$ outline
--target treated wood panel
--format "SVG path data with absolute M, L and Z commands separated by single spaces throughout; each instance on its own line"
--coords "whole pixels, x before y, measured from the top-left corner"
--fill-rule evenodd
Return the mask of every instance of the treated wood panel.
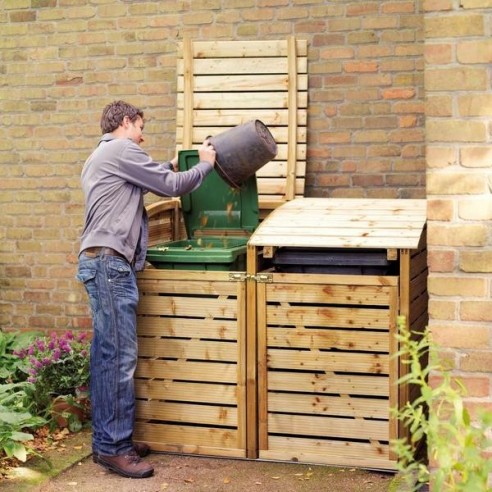
M 193 142 L 201 142 L 211 135 L 216 135 L 224 132 L 226 128 L 214 125 L 209 127 L 194 127 L 192 134 Z M 281 142 L 283 143 L 288 142 L 288 128 L 280 126 L 269 128 L 269 129 L 277 142 Z M 307 129 L 304 127 L 298 127 L 296 132 L 297 138 L 300 142 L 306 142 L 307 134 Z M 177 138 L 181 141 L 183 128 L 177 127 L 176 132 Z
M 202 281 L 190 278 L 190 280 L 183 279 L 184 275 L 181 273 L 181 279 L 163 278 L 162 280 L 170 280 L 168 281 L 163 281 L 153 278 L 149 279 L 141 278 L 138 279 L 138 284 L 141 294 L 146 295 L 175 294 L 183 296 L 192 294 L 197 295 L 222 296 L 235 296 L 238 292 L 238 288 L 236 284 L 229 281 L 225 283 L 205 279 Z M 158 274 L 161 272 L 168 272 L 165 270 L 153 270 Z M 193 271 L 186 273 L 187 278 L 189 274 L 194 275 Z M 146 270 L 145 273 L 149 274 L 151 270 Z
M 269 415 L 269 433 L 276 434 L 303 436 L 311 436 L 352 439 L 356 436 L 359 439 L 383 440 L 388 441 L 388 427 L 387 422 L 367 419 L 344 419 L 316 416 L 287 415 L 274 413 Z
M 324 279 L 326 283 L 322 284 L 304 284 L 300 290 L 297 282 L 293 284 L 275 283 L 268 287 L 267 298 L 267 302 L 288 302 L 293 300 L 297 303 L 313 303 L 354 305 L 388 305 L 390 298 L 390 288 L 378 285 L 365 286 L 355 285 L 351 285 L 346 283 L 338 285 L 327 282 L 325 275 Z
M 143 401 L 137 400 L 136 407 L 139 419 L 145 419 L 155 421 L 163 421 L 169 423 L 186 423 L 206 425 L 236 427 L 238 423 L 237 416 L 237 407 L 198 405 L 187 402 L 183 403 L 151 401 Z
M 155 315 L 161 315 L 164 313 L 178 317 L 221 318 L 237 318 L 237 301 L 234 299 L 225 299 L 188 297 L 181 297 L 175 296 L 171 297 L 157 296 L 142 296 L 138 306 L 138 314 Z
M 314 306 L 303 305 L 301 306 L 281 306 L 274 305 L 268 310 L 267 317 L 267 323 L 270 325 L 281 325 L 331 327 L 359 329 L 388 329 L 389 322 L 387 310 L 379 309 L 351 308 Z
M 335 371 L 342 372 L 381 374 L 389 374 L 389 365 L 388 356 L 377 354 L 323 352 L 306 350 L 292 350 L 268 349 L 268 364 L 269 368 L 282 369 Z M 285 377 L 290 377 L 287 373 Z
M 286 57 L 231 57 L 227 58 L 210 57 L 206 58 L 198 58 L 193 61 L 193 72 L 195 77 L 200 76 L 210 76 L 208 75 L 218 76 L 223 74 L 228 75 L 232 73 L 239 74 L 286 74 L 288 70 L 288 63 Z M 178 73 L 184 73 L 184 63 L 182 59 L 177 59 L 177 69 Z M 304 72 L 306 72 L 306 63 L 304 63 Z
M 219 109 L 213 110 L 210 109 L 206 110 L 195 110 L 192 115 L 196 126 L 236 126 L 238 123 L 237 109 Z M 264 110 L 252 109 L 243 111 L 240 118 L 239 124 L 258 119 L 270 128 L 277 125 L 288 125 L 289 111 L 286 109 L 280 109 L 273 111 L 270 107 Z M 298 111 L 297 116 L 300 124 L 306 124 L 307 116 L 305 111 Z M 177 125 L 184 124 L 180 116 L 176 122 Z
M 225 341 L 208 341 L 193 339 L 181 339 L 177 340 L 173 339 L 159 339 L 139 338 L 139 357 L 146 357 L 170 358 L 203 360 L 226 361 L 233 362 L 237 361 L 238 355 L 238 349 L 237 344 Z
M 244 57 L 256 57 L 261 55 L 265 57 L 280 56 L 288 56 L 288 47 L 285 40 L 239 40 L 232 42 L 228 40 L 220 41 L 194 41 L 192 45 L 192 53 L 195 58 L 218 57 L 235 57 L 239 56 Z M 307 44 L 306 40 L 296 40 L 296 49 L 299 55 L 307 56 Z M 182 47 L 180 46 L 177 53 L 182 55 Z
M 270 328 L 268 332 L 268 338 L 267 342 L 269 347 L 320 349 L 336 348 L 337 349 L 357 351 L 384 352 L 389 352 L 389 342 L 387 332 L 367 332 L 343 330 L 336 330 L 328 329 L 324 330 L 316 329 Z
M 225 363 L 214 361 L 200 362 L 196 361 L 174 360 L 150 359 L 140 358 L 137 365 L 136 374 L 136 378 L 177 380 L 202 382 L 206 373 L 208 383 L 226 383 L 235 384 L 238 379 L 238 369 L 236 364 Z
M 248 110 L 246 112 L 241 111 L 240 117 L 242 118 L 244 114 L 248 114 L 250 109 L 252 108 L 251 101 L 254 100 L 254 108 L 258 110 L 269 109 L 273 111 L 288 108 L 288 93 L 284 91 L 280 92 L 257 92 L 262 87 L 252 88 L 247 91 L 243 91 L 239 93 L 234 93 L 232 98 L 231 93 L 223 92 L 205 92 L 195 93 L 193 99 L 194 106 L 197 110 Z M 303 109 L 307 108 L 308 96 L 307 92 L 297 92 L 297 107 Z M 178 109 L 183 109 L 184 105 L 184 97 L 183 93 L 177 93 L 177 105 Z M 177 123 L 182 125 L 183 121 L 182 115 L 178 112 L 177 119 Z M 302 118 L 306 118 L 303 114 Z
M 260 450 L 260 457 L 264 459 L 283 460 L 311 463 L 320 463 L 344 466 L 358 466 L 392 470 L 396 469 L 396 463 L 388 461 L 389 448 L 387 444 L 378 443 L 372 444 L 350 441 L 307 439 L 299 439 L 288 437 L 272 436 L 269 440 L 269 450 Z
M 157 380 L 140 380 L 136 388 L 136 397 L 143 399 L 155 399 L 183 401 L 198 403 L 211 403 L 227 405 L 233 405 L 237 404 L 236 386 L 223 384 L 195 383 Z
M 256 246 L 282 246 L 342 248 L 417 249 L 425 222 L 426 200 L 378 199 L 340 199 L 302 198 L 288 202 L 273 212 L 260 225 L 250 238 L 250 244 Z
M 183 446 L 187 445 L 197 447 L 202 446 L 224 448 L 238 448 L 237 432 L 233 429 L 219 429 L 216 427 L 208 427 L 175 425 L 155 424 L 143 422 L 136 422 L 135 427 L 135 439 L 138 440 L 159 442 Z
M 268 374 L 268 386 L 269 390 L 274 391 L 310 392 L 322 394 L 363 395 L 387 397 L 389 393 L 389 382 L 387 377 L 372 375 L 351 375 L 336 374 L 328 372 L 323 373 L 317 372 L 305 372 L 289 373 L 287 378 L 283 372 L 270 371 Z
M 270 412 L 280 413 L 288 411 L 289 413 L 350 417 L 388 419 L 389 415 L 389 407 L 387 399 L 362 398 L 343 396 L 325 396 L 317 394 L 307 395 L 300 395 L 296 393 L 279 393 L 271 391 L 268 396 L 268 408 Z
M 152 337 L 150 336 L 210 339 L 229 340 L 233 341 L 237 339 L 238 333 L 236 320 L 214 320 L 208 319 L 206 323 L 201 319 L 184 319 L 171 317 L 151 316 L 137 317 L 137 332 L 139 336 Z

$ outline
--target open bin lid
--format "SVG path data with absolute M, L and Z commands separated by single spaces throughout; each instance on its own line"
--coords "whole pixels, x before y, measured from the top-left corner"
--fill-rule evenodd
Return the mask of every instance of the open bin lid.
M 259 215 L 257 184 L 255 175 L 248 178 L 241 188 L 237 189 L 231 187 L 214 171 L 207 176 L 201 186 L 196 190 L 181 197 L 182 211 L 188 238 L 204 235 L 213 236 L 231 235 L 248 236 L 258 227 Z M 199 162 L 198 151 L 194 150 L 179 151 L 178 162 L 180 171 L 185 171 L 191 168 Z
M 412 249 L 418 249 L 426 221 L 426 199 L 342 199 L 320 198 L 298 198 L 284 204 L 277 208 L 261 223 L 247 243 L 253 246 L 323 248 Z

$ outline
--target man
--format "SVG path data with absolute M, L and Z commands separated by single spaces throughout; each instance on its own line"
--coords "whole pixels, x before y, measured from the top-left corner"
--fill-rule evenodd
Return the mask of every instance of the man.
M 114 101 L 103 110 L 100 124 L 103 135 L 98 145 L 84 165 L 81 178 L 85 201 L 85 223 L 81 238 L 78 279 L 83 282 L 89 297 L 93 322 L 93 337 L 91 351 L 91 397 L 93 436 L 93 460 L 104 467 L 126 477 L 143 478 L 153 475 L 153 468 L 140 458 L 149 453 L 149 446 L 132 443 L 135 412 L 135 401 L 133 377 L 137 361 L 136 312 L 138 298 L 135 271 L 143 270 L 147 246 L 147 220 L 143 199 L 144 192 L 150 191 L 160 196 L 178 196 L 192 191 L 198 187 L 212 170 L 215 162 L 215 151 L 206 139 L 199 149 L 199 164 L 186 172 L 173 172 L 177 166 L 177 158 L 163 164 L 155 162 L 140 146 L 143 141 L 144 118 L 141 110 L 123 101 Z

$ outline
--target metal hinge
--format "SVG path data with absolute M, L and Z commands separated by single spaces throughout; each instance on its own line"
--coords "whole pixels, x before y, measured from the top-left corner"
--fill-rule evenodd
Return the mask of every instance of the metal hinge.
M 229 273 L 229 281 L 243 282 L 249 278 L 249 275 L 245 273 L 239 272 Z
M 255 275 L 251 275 L 246 273 L 240 272 L 229 273 L 229 281 L 233 281 L 240 282 L 247 280 L 251 280 L 255 281 L 259 283 L 273 283 L 273 275 L 270 273 L 262 273 Z
M 272 283 L 273 281 L 273 275 L 270 273 L 262 273 L 255 275 L 251 275 L 251 280 L 254 280 L 259 283 Z

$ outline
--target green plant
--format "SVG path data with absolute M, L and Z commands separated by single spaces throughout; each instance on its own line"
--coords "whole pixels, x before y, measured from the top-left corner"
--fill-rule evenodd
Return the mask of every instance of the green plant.
M 28 346 L 39 333 L 35 332 L 6 332 L 0 331 L 0 384 L 5 383 L 14 383 L 24 381 L 28 378 L 25 362 L 15 354 Z
M 0 385 L 0 449 L 6 458 L 10 458 L 14 457 L 23 462 L 26 460 L 29 453 L 35 453 L 25 444 L 33 439 L 33 435 L 26 430 L 34 430 L 47 423 L 43 418 L 32 415 L 28 410 L 30 399 L 28 394 L 30 385 L 25 382 Z
M 405 318 L 398 318 L 400 349 L 396 355 L 409 365 L 409 372 L 399 380 L 400 384 L 418 385 L 421 395 L 413 401 L 407 402 L 402 409 L 392 409 L 394 415 L 408 427 L 410 434 L 409 439 L 399 439 L 391 442 L 400 459 L 398 465 L 413 490 L 418 490 L 423 483 L 430 481 L 435 491 L 442 492 L 484 492 L 492 490 L 488 487 L 488 477 L 492 470 L 492 460 L 486 456 L 485 451 L 492 444 L 487 436 L 492 429 L 492 412 L 479 412 L 474 422 L 464 404 L 465 389 L 461 383 L 453 379 L 451 373 L 442 366 L 437 357 L 437 348 L 431 341 L 429 331 L 425 331 L 421 337 L 413 339 L 410 332 L 405 327 Z M 422 439 L 426 439 L 431 466 L 416 457 L 417 447 Z M 443 378 L 438 385 L 432 386 L 429 382 L 428 376 L 437 370 Z M 429 364 L 422 364 L 427 352 L 429 356 Z
M 33 385 L 34 400 L 37 406 L 38 413 L 45 413 L 49 411 L 52 399 L 56 396 L 65 395 L 76 396 L 79 389 L 88 387 L 90 374 L 89 364 L 90 350 L 90 342 L 85 332 L 75 335 L 69 330 L 60 335 L 53 333 L 48 337 L 44 336 L 36 338 L 28 347 L 17 352 L 19 359 L 25 361 L 29 376 L 27 381 Z

